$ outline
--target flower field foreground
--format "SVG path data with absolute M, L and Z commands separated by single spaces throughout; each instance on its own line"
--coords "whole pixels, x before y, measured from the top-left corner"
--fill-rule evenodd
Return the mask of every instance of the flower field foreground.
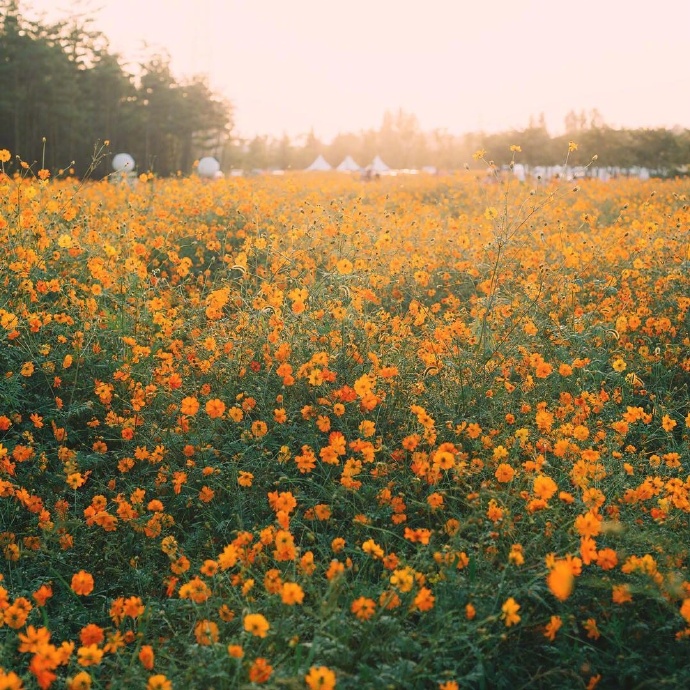
M 617 180 L 530 186 L 504 180 L 489 185 L 470 174 L 446 177 L 385 178 L 368 184 L 345 176 L 294 175 L 212 182 L 144 179 L 136 186 L 4 175 L 0 181 L 0 550 L 0 688 L 349 688 L 690 687 L 690 585 L 689 552 L 690 216 L 688 182 Z

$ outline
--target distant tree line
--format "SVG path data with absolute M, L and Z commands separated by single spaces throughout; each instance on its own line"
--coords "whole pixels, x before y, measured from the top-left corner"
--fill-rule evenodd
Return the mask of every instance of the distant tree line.
M 232 105 L 212 91 L 203 76 L 180 82 L 172 75 L 168 58 L 156 54 L 140 65 L 136 75 L 127 72 L 101 32 L 91 30 L 89 19 L 76 18 L 53 24 L 25 17 L 20 8 L 20 0 L 0 0 L 0 145 L 30 163 L 54 170 L 74 165 L 76 175 L 84 175 L 90 167 L 94 150 L 107 139 L 112 153 L 127 152 L 134 157 L 139 171 L 151 171 L 164 176 L 191 172 L 194 160 L 206 154 L 218 157 L 223 170 L 305 169 L 320 153 L 335 167 L 349 154 L 360 166 L 367 166 L 377 154 L 393 169 L 432 167 L 446 171 L 473 164 L 472 155 L 480 147 L 499 165 L 509 162 L 511 145 L 522 147 L 517 160 L 528 165 L 546 166 L 563 164 L 570 139 L 578 142 L 578 149 L 570 155 L 569 164 L 586 165 L 596 153 L 598 166 L 626 168 L 643 167 L 662 175 L 687 174 L 690 163 L 690 129 L 618 129 L 607 126 L 598 111 L 569 113 L 564 122 L 564 135 L 550 136 L 543 116 L 531 119 L 528 128 L 493 134 L 479 132 L 457 135 L 443 129 L 423 132 L 415 115 L 402 110 L 386 112 L 379 128 L 339 134 L 326 144 L 311 131 L 297 138 L 257 136 L 246 140 L 232 134 Z M 107 156 L 100 161 L 92 173 L 98 178 L 112 171 Z
M 211 91 L 202 76 L 180 84 L 172 75 L 167 57 L 155 55 L 143 64 L 136 78 L 124 70 L 119 56 L 110 51 L 106 37 L 102 33 L 90 30 L 88 20 L 75 19 L 52 24 L 28 19 L 21 12 L 19 0 L 0 0 L 0 149 L 6 148 L 26 161 L 51 169 L 67 168 L 73 160 L 76 175 L 83 175 L 91 164 L 94 150 L 107 139 L 113 154 L 123 150 L 133 156 L 140 171 L 152 170 L 161 175 L 189 172 L 196 157 L 219 150 L 230 134 L 232 112 L 230 105 Z M 98 177 L 111 171 L 109 159 L 103 158 L 92 173 Z
M 474 165 L 472 154 L 479 149 L 486 149 L 488 158 L 500 165 L 509 163 L 512 156 L 510 146 L 519 145 L 522 150 L 515 159 L 525 164 L 535 166 L 563 165 L 570 141 L 575 141 L 579 147 L 569 155 L 568 162 L 573 165 L 587 165 L 596 154 L 598 166 L 624 168 L 645 167 L 660 175 L 688 174 L 690 163 L 690 129 L 617 129 L 607 126 L 597 111 L 576 113 L 571 111 L 565 119 L 565 132 L 557 136 L 549 135 L 543 115 L 532 119 L 527 128 L 492 134 L 476 132 L 456 136 L 444 129 L 423 132 L 415 116 L 402 110 L 386 113 L 379 128 L 353 133 L 338 134 L 330 143 L 321 142 L 313 131 L 293 142 L 287 135 L 280 138 L 259 136 L 246 140 L 230 139 L 224 148 L 224 167 L 271 169 L 305 169 L 320 153 L 334 167 L 350 154 L 360 166 L 367 166 L 377 154 L 393 169 L 419 169 L 427 165 L 443 170 L 461 169 L 465 164 Z

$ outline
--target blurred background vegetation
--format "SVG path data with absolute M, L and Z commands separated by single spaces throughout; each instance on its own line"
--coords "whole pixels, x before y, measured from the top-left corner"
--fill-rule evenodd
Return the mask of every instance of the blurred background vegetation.
M 562 135 L 549 134 L 543 116 L 536 115 L 525 129 L 490 134 L 474 132 L 458 135 L 443 129 L 423 132 L 415 115 L 402 110 L 386 112 L 379 128 L 340 134 L 325 143 L 312 131 L 297 137 L 263 135 L 245 139 L 233 132 L 233 105 L 210 88 L 204 75 L 179 81 L 171 72 L 168 56 L 153 54 L 139 66 L 136 75 L 124 69 L 122 56 L 111 52 L 106 35 L 92 29 L 88 17 L 76 17 L 66 22 L 50 23 L 23 16 L 19 0 L 0 0 L 0 147 L 22 156 L 23 160 L 53 169 L 74 167 L 77 176 L 88 170 L 95 144 L 109 139 L 112 152 L 126 151 L 134 157 L 139 171 L 152 171 L 161 176 L 190 173 L 195 159 L 209 154 L 219 159 L 223 169 L 304 169 L 321 153 L 334 167 L 348 154 L 364 167 L 378 154 L 393 169 L 417 169 L 428 166 L 447 171 L 472 163 L 472 152 L 485 147 L 499 164 L 510 162 L 510 145 L 521 145 L 520 162 L 535 166 L 559 165 L 569 140 L 577 140 L 579 148 L 568 161 L 574 165 L 587 163 L 597 153 L 598 165 L 623 168 L 645 167 L 665 177 L 690 173 L 690 129 L 618 129 L 608 126 L 597 111 L 572 111 L 566 116 Z M 110 173 L 109 161 L 104 159 L 95 171 L 96 177 Z

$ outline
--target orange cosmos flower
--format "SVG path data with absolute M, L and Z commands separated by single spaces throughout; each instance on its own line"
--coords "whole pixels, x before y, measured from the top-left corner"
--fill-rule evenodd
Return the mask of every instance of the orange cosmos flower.
M 147 683 L 146 690 L 173 690 L 173 686 L 166 676 L 162 674 L 157 674 L 150 677 L 149 678 Z
M 94 590 L 94 581 L 93 576 L 81 569 L 79 572 L 73 575 L 71 583 L 71 588 L 77 595 L 84 596 L 88 596 Z
M 336 264 L 336 270 L 341 274 L 345 275 L 351 273 L 353 269 L 353 265 L 351 261 L 345 258 L 341 258 Z
M 310 690 L 333 690 L 336 685 L 336 675 L 332 670 L 324 666 L 312 666 L 305 677 L 305 681 Z
M 690 625 L 690 597 L 684 599 L 679 611 L 680 615 L 684 618 L 686 622 Z
M 537 365 L 535 371 L 535 375 L 536 373 L 537 378 L 547 378 L 553 371 L 552 365 L 546 362 L 542 362 Z
M 435 602 L 435 598 L 431 590 L 426 587 L 422 587 L 415 597 L 414 602 L 415 607 L 421 611 L 427 611 L 432 609 Z
M 80 630 L 80 641 L 83 646 L 87 646 L 93 644 L 99 645 L 103 641 L 105 637 L 103 629 L 99 626 L 94 624 L 88 624 Z
M 257 637 L 265 638 L 267 635 L 270 628 L 270 625 L 266 618 L 261 614 L 247 614 L 244 618 L 243 624 L 244 626 L 244 630 Z
M 584 564 L 588 565 L 597 559 L 596 542 L 590 537 L 582 537 L 580 541 L 580 555 Z
M 205 503 L 212 501 L 215 495 L 215 491 L 207 486 L 203 486 L 199 492 L 198 496 L 201 501 Z
M 80 647 L 78 651 L 78 663 L 83 666 L 92 666 L 99 665 L 104 654 L 104 650 L 100 649 L 95 643 L 87 646 Z
M 145 607 L 140 597 L 136 596 L 132 596 L 122 601 L 122 608 L 124 615 L 128 616 L 134 619 L 143 614 L 145 610 Z
M 468 603 L 465 607 L 465 615 L 467 620 L 473 620 L 476 616 L 476 609 L 472 603 Z
M 505 463 L 500 463 L 497 468 L 494 475 L 500 483 L 506 483 L 511 482 L 515 475 L 515 470 L 509 464 Z
M 46 585 L 42 585 L 37 591 L 33 593 L 33 597 L 39 607 L 45 605 L 47 599 L 53 596 L 52 586 L 50 584 Z
M 24 633 L 18 633 L 18 637 L 21 643 L 19 647 L 19 652 L 24 653 L 36 653 L 44 646 L 48 644 L 51 636 L 51 634 L 47 628 L 43 627 L 36 629 L 33 625 L 29 625 Z
M 605 549 L 600 549 L 597 553 L 597 565 L 603 570 L 613 570 L 618 564 L 618 555 L 614 549 L 607 548 Z
M 601 636 L 597 626 L 596 619 L 592 618 L 588 618 L 583 624 L 583 626 L 587 632 L 587 637 L 591 639 L 597 639 Z
M 521 607 L 512 597 L 509 597 L 502 606 L 502 613 L 501 617 L 504 621 L 507 628 L 520 622 L 521 618 L 518 612 Z
M 142 664 L 145 669 L 150 671 L 154 668 L 155 657 L 153 649 L 150 645 L 142 645 L 142 646 L 138 655 L 138 659 Z
M 629 585 L 625 584 L 619 585 L 614 585 L 612 591 L 612 601 L 619 605 L 626 603 L 632 602 L 632 596 L 630 590 Z
M 545 627 L 544 632 L 544 636 L 549 640 L 553 642 L 556 636 L 557 631 L 562 627 L 562 619 L 556 615 L 552 615 L 549 623 Z
M 256 438 L 262 437 L 267 434 L 268 430 L 267 424 L 261 420 L 257 420 L 252 423 L 251 429 L 252 435 Z
M 362 596 L 352 602 L 351 607 L 351 612 L 360 620 L 368 620 L 375 614 L 376 604 L 374 600 Z
M 237 483 L 241 486 L 247 487 L 251 486 L 254 479 L 254 475 L 250 472 L 245 472 L 243 469 L 239 474 L 237 478 Z
M 578 515 L 575 521 L 575 527 L 581 537 L 595 537 L 601 533 L 601 516 L 591 511 L 589 511 L 583 515 Z
M 490 499 L 486 513 L 487 517 L 494 523 L 500 522 L 503 518 L 504 514 L 504 510 L 500 508 L 494 499 Z
M 249 678 L 252 683 L 262 684 L 268 681 L 273 672 L 273 668 L 269 662 L 264 658 L 260 657 L 255 660 L 250 668 L 249 674 Z
M 291 492 L 270 492 L 268 496 L 269 503 L 272 509 L 277 512 L 282 511 L 289 513 L 297 506 L 297 501 Z
M 565 560 L 557 560 L 547 577 L 547 585 L 554 596 L 561 601 L 564 601 L 571 595 L 574 584 L 574 577 L 571 565 Z
M 217 624 L 215 622 L 208 620 L 202 620 L 196 624 L 194 631 L 197 642 L 201 645 L 207 646 L 218 642 L 219 636 L 219 632 Z
M 678 423 L 668 415 L 664 415 L 662 419 L 662 425 L 663 429 L 667 432 L 671 432 Z
M 226 408 L 225 403 L 219 399 L 215 398 L 214 399 L 208 400 L 205 406 L 206 413 L 210 418 L 214 419 L 222 417 L 225 412 Z
M 170 568 L 173 573 L 177 575 L 181 574 L 187 571 L 190 567 L 190 561 L 186 556 L 182 555 L 175 560 L 171 562 Z
M 184 397 L 181 402 L 180 412 L 185 415 L 194 416 L 198 412 L 200 405 L 197 399 L 193 397 Z
M 287 582 L 282 585 L 281 595 L 281 599 L 283 603 L 290 606 L 303 603 L 304 596 L 304 592 L 300 585 L 296 583 Z
M 558 489 L 557 485 L 553 479 L 545 475 L 540 475 L 534 479 L 533 486 L 533 493 L 539 498 L 547 501 L 555 494 Z
M 92 677 L 85 671 L 81 671 L 71 678 L 67 678 L 67 690 L 90 690 L 92 683 Z
M 242 658 L 244 655 L 244 651 L 241 645 L 228 645 L 227 649 L 229 656 L 238 659 Z

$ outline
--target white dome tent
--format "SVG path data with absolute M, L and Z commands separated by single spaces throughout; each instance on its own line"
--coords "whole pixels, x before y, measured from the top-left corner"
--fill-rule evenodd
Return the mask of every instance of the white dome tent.
M 130 154 L 122 152 L 115 155 L 112 160 L 112 168 L 116 173 L 129 172 L 133 172 L 135 167 L 135 162 L 133 158 Z
M 347 155 L 343 160 L 336 168 L 337 171 L 342 172 L 358 172 L 362 169 L 351 156 Z
M 123 183 L 128 185 L 134 187 L 137 181 L 137 175 L 135 169 L 135 159 L 129 154 L 124 152 L 120 152 L 113 157 L 111 164 L 114 172 L 112 176 L 108 178 L 111 183 Z
M 217 179 L 220 171 L 220 163 L 213 157 L 208 156 L 200 159 L 197 168 L 197 172 L 199 176 L 205 179 Z
M 328 163 L 322 155 L 319 155 L 310 166 L 305 169 L 307 171 L 328 171 L 332 170 L 332 166 Z

